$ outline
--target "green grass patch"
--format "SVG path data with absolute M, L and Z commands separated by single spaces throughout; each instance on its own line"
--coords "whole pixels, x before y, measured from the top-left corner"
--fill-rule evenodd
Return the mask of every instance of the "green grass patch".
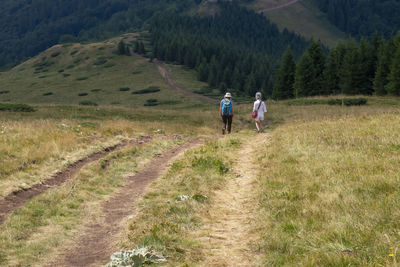
M 119 88 L 119 91 L 124 91 L 122 92 L 128 91 L 131 89 L 127 87 L 122 87 L 124 88 Z
M 114 62 L 109 62 L 105 64 L 104 67 L 106 68 L 110 68 L 115 66 L 117 64 Z
M 150 86 L 150 87 L 140 90 L 132 92 L 132 94 L 144 94 L 155 93 L 160 91 L 160 88 L 156 86 Z
M 0 111 L 4 111 L 19 112 L 34 112 L 35 110 L 33 107 L 25 104 L 8 104 L 0 103 Z
M 98 106 L 98 105 L 97 103 L 92 101 L 87 100 L 85 101 L 81 101 L 80 100 L 79 105 L 86 106 Z
M 53 95 L 53 92 L 46 92 L 48 93 L 44 93 L 43 96 L 49 96 Z

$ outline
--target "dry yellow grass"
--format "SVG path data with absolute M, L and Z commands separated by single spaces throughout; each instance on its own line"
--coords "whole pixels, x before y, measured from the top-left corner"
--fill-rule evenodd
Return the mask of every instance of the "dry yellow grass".
M 261 246 L 264 254 L 264 264 L 268 266 L 373 266 L 396 265 L 400 258 L 397 251 L 400 246 L 400 214 L 399 210 L 400 198 L 400 181 L 399 177 L 400 153 L 400 117 L 396 113 L 375 115 L 355 116 L 294 123 L 281 126 L 272 133 L 272 143 L 264 148 L 259 154 L 260 163 L 263 168 L 260 178 L 262 185 L 259 192 L 261 209 L 259 222 L 262 227 L 263 242 Z

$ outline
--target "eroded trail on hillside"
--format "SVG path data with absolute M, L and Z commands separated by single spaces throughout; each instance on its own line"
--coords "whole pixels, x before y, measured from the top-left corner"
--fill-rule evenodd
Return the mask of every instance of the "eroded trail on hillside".
M 49 265 L 52 266 L 98 266 L 107 262 L 111 254 L 119 248 L 117 244 L 118 240 L 118 234 L 124 229 L 123 220 L 130 216 L 135 210 L 135 206 L 137 201 L 144 192 L 148 184 L 157 179 L 166 168 L 171 159 L 184 151 L 193 147 L 201 142 L 201 139 L 194 139 L 190 141 L 172 149 L 157 157 L 151 161 L 139 172 L 132 176 L 127 178 L 125 185 L 109 200 L 102 205 L 102 215 L 97 219 L 86 226 L 83 232 L 73 241 L 73 245 L 66 249 L 64 251 L 55 262 Z
M 221 190 L 216 192 L 213 201 L 214 203 L 209 212 L 209 216 L 205 219 L 203 228 L 195 234 L 196 238 L 201 241 L 205 258 L 204 262 L 201 263 L 202 266 L 257 266 L 257 254 L 255 246 L 258 236 L 255 230 L 255 217 L 257 205 L 254 192 L 256 191 L 258 170 L 255 157 L 257 149 L 269 140 L 269 134 L 260 134 L 255 138 L 251 138 L 243 144 L 236 158 L 234 166 L 235 177 L 228 180 L 226 185 Z
M 129 145 L 139 145 L 147 143 L 152 139 L 149 135 L 137 140 L 124 141 L 120 143 L 102 150 L 86 157 L 71 164 L 41 183 L 36 184 L 29 188 L 19 190 L 11 193 L 4 198 L 0 200 L 0 224 L 4 223 L 10 213 L 21 207 L 29 200 L 41 194 L 54 187 L 60 186 L 68 180 L 72 178 L 85 166 L 93 162 L 105 157 L 112 152 L 123 148 Z
M 157 60 L 154 60 L 154 62 L 158 69 L 161 75 L 167 82 L 170 87 L 175 90 L 187 96 L 192 97 L 199 98 L 205 100 L 209 102 L 213 102 L 217 103 L 218 102 L 217 100 L 207 96 L 201 95 L 179 87 L 170 77 L 163 63 Z
M 291 1 L 287 3 L 276 6 L 275 6 L 261 10 L 258 12 L 261 13 L 266 12 L 279 9 L 287 7 L 296 3 L 300 1 L 298 0 L 295 0 Z

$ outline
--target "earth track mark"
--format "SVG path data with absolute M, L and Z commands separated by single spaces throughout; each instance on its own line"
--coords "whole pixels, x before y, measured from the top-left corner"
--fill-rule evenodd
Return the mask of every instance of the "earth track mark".
M 49 178 L 28 188 L 12 192 L 0 200 L 0 225 L 4 223 L 12 212 L 23 206 L 27 201 L 47 191 L 48 189 L 60 186 L 65 182 L 75 176 L 82 168 L 88 164 L 103 158 L 112 152 L 123 148 L 130 144 L 136 144 L 141 145 L 147 143 L 151 140 L 151 136 L 145 136 L 138 140 L 125 140 L 118 144 L 106 148 L 100 151 L 94 153 L 69 165 Z
M 49 266 L 98 266 L 107 261 L 115 248 L 113 244 L 117 236 L 122 230 L 123 226 L 121 224 L 125 218 L 131 215 L 137 201 L 145 191 L 146 187 L 152 182 L 157 179 L 166 168 L 171 159 L 183 152 L 199 144 L 202 139 L 196 138 L 181 145 L 173 148 L 154 158 L 150 162 L 146 164 L 142 170 L 132 176 L 126 178 L 126 184 L 110 199 L 102 204 L 103 215 L 97 220 L 85 226 L 85 231 L 77 237 L 75 244 L 70 248 L 64 249 L 65 253 L 58 256 L 55 265 L 50 264 Z

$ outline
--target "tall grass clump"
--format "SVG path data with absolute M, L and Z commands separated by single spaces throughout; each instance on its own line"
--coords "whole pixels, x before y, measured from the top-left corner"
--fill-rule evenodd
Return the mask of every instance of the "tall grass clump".
M 166 256 L 171 266 L 189 264 L 201 261 L 203 256 L 200 252 L 200 245 L 188 234 L 201 227 L 201 219 L 207 212 L 213 201 L 213 191 L 222 187 L 229 176 L 228 171 L 231 164 L 231 160 L 228 155 L 236 148 L 229 138 L 223 140 L 210 142 L 198 149 L 187 151 L 181 159 L 172 164 L 166 176 L 156 182 L 140 203 L 141 210 L 130 226 L 129 241 L 126 246 L 130 248 L 135 247 L 152 247 Z
M 383 114 L 379 115 L 357 116 L 308 122 L 299 122 L 281 126 L 272 133 L 272 143 L 259 151 L 259 163 L 261 167 L 259 200 L 260 210 L 260 218 L 259 222 L 262 235 L 261 249 L 263 253 L 263 265 L 269 266 L 396 266 L 400 260 L 400 239 L 399 235 L 400 225 L 400 182 L 398 168 L 400 160 L 400 117 L 396 114 Z

